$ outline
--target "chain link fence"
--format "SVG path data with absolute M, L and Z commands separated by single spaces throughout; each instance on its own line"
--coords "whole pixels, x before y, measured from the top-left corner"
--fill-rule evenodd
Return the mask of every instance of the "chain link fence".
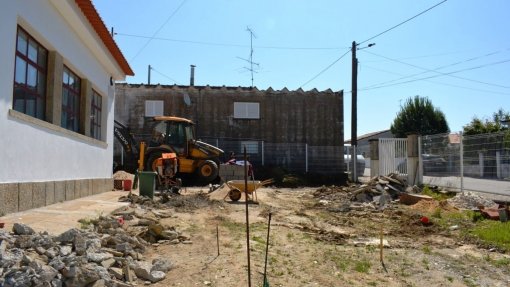
M 453 189 L 478 191 L 499 194 L 510 195 L 510 136 L 508 132 L 495 133 L 466 136 L 459 134 L 445 134 L 422 136 L 420 145 L 422 160 L 423 182 L 427 184 L 447 187 Z
M 241 159 L 245 146 L 249 160 L 254 166 L 277 167 L 284 169 L 292 173 L 308 173 L 308 172 L 328 175 L 344 173 L 345 169 L 343 154 L 343 148 L 340 146 L 312 146 L 300 143 L 271 143 L 259 140 L 245 139 L 247 140 L 233 139 L 207 138 L 201 138 L 201 140 L 209 144 L 216 146 L 225 151 L 225 155 L 224 161 L 228 160 L 228 157 L 232 151 L 236 154 L 238 159 Z

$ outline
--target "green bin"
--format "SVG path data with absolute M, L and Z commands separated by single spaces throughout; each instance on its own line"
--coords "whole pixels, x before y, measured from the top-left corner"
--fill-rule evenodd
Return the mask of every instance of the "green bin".
M 136 174 L 138 174 L 139 182 L 139 195 L 142 196 L 146 196 L 151 198 L 152 199 L 153 198 L 156 184 L 156 177 L 157 173 L 152 171 L 140 171 Z

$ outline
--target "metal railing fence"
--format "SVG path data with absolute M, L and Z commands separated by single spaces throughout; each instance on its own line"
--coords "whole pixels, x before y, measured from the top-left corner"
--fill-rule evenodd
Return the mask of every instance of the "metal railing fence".
M 444 134 L 425 136 L 421 137 L 421 155 L 423 167 L 423 179 L 424 183 L 462 190 L 470 190 L 498 194 L 510 195 L 510 133 L 503 131 L 503 132 L 465 136 L 461 134 Z

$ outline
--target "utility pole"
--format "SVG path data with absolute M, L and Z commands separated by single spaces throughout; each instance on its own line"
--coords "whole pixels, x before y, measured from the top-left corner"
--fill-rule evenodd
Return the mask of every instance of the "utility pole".
M 356 152 L 357 146 L 357 79 L 358 61 L 356 57 L 357 44 L 354 40 L 352 43 L 352 99 L 351 122 L 351 151 L 352 173 L 352 181 L 356 183 L 358 179 L 357 176 L 357 150 Z
M 151 81 L 151 65 L 148 65 L 148 85 L 150 85 Z
M 358 44 L 353 40 L 351 49 L 352 53 L 352 87 L 351 91 L 352 95 L 352 100 L 351 123 L 351 144 L 352 152 L 351 150 L 352 172 L 352 182 L 358 182 L 357 165 L 357 88 L 358 66 L 358 60 L 356 55 L 356 51 L 362 49 L 369 48 L 375 45 L 375 43 L 371 43 L 364 47 L 360 48 L 356 47 L 360 44 Z

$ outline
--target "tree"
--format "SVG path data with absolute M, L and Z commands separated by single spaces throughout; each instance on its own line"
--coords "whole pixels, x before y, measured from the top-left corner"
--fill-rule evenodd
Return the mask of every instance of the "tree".
M 509 128 L 502 124 L 502 121 L 510 121 L 510 113 L 500 108 L 497 112 L 494 113 L 491 120 L 487 119 L 481 119 L 475 116 L 470 123 L 464 126 L 463 129 L 465 135 L 474 135 L 479 134 L 494 133 L 506 130 Z
M 398 113 L 391 126 L 391 132 L 397 137 L 405 137 L 410 133 L 417 133 L 423 135 L 429 135 L 441 133 L 446 133 L 450 131 L 444 114 L 439 108 L 435 108 L 427 97 L 421 97 L 417 95 L 413 98 L 408 98 Z

